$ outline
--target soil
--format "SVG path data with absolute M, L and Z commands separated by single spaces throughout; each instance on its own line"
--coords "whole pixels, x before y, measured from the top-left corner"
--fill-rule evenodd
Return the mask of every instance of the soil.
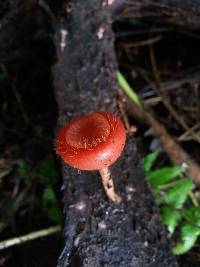
M 44 42 L 32 40 L 27 49 L 27 54 L 19 58 L 12 64 L 4 64 L 1 69 L 0 90 L 0 163 L 1 172 L 2 176 L 0 182 L 1 202 L 0 207 L 1 219 L 0 223 L 4 224 L 1 234 L 1 240 L 3 240 L 22 235 L 51 226 L 56 224 L 47 215 L 42 204 L 42 195 L 48 183 L 44 184 L 40 182 L 39 170 L 41 169 L 42 164 L 48 160 L 54 164 L 54 168 L 59 170 L 59 165 L 56 157 L 54 153 L 54 130 L 56 126 L 57 114 L 57 109 L 52 82 L 51 71 L 51 66 L 54 60 L 54 51 L 48 41 Z M 34 241 L 13 248 L 4 250 L 0 252 L 0 266 L 55 266 L 61 245 L 61 233 Z M 60 195 L 61 179 L 59 179 L 54 186 L 54 191 L 60 200 L 60 209 L 62 209 L 61 197 Z M 18 171 L 21 165 L 23 171 Z M 3 175 L 4 171 L 8 172 Z

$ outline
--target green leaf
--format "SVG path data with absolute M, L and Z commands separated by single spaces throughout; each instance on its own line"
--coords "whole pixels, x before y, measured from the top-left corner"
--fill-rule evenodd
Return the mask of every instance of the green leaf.
M 192 181 L 186 178 L 185 178 L 183 179 L 182 179 L 172 188 L 166 192 L 163 196 L 164 201 L 168 204 L 172 206 L 176 209 L 178 209 L 182 208 L 183 205 L 186 200 L 187 197 L 189 192 L 192 190 L 193 185 Z
M 190 222 L 194 225 L 198 227 L 200 227 L 200 207 L 198 206 L 196 207 L 191 207 L 187 209 L 184 209 L 183 213 L 186 220 L 188 220 Z
M 50 187 L 49 187 L 44 190 L 42 198 L 43 207 L 47 214 L 47 215 L 51 220 L 56 222 L 60 224 L 62 223 L 62 219 L 63 219 L 61 210 L 56 196 L 52 188 Z
M 173 247 L 173 252 L 175 255 L 179 255 L 185 253 L 191 249 L 194 245 L 197 239 L 200 234 L 200 228 L 199 228 L 188 223 L 185 223 L 181 228 L 181 236 L 182 242 Z
M 160 185 L 162 185 L 172 180 L 181 174 L 182 174 L 183 170 L 183 168 L 182 166 L 176 165 L 177 166 L 170 167 L 166 167 L 162 168 L 152 171 L 148 172 L 147 177 L 147 178 L 153 189 L 158 189 L 156 188 Z
M 178 224 L 179 220 L 180 220 L 181 216 L 180 212 L 174 209 L 167 206 L 163 206 L 161 209 L 161 215 L 163 223 L 167 226 L 168 232 L 169 230 L 170 235 L 172 235 L 175 229 Z
M 137 94 L 138 93 L 135 93 L 133 89 L 126 80 L 124 76 L 123 76 L 121 72 L 118 71 L 117 74 L 117 79 L 119 84 L 122 89 L 128 96 L 132 101 L 135 104 L 139 106 L 141 106 L 141 102 Z
M 142 159 L 142 163 L 145 171 L 146 173 L 149 172 L 152 167 L 152 166 L 157 158 L 159 154 L 159 151 L 155 151 L 151 153 L 146 156 Z
M 41 164 L 39 171 L 38 170 L 40 177 L 40 181 L 42 184 L 47 186 L 55 184 L 59 179 L 59 174 L 55 168 L 54 163 L 52 159 L 46 158 L 48 159 L 43 160 L 43 162 Z

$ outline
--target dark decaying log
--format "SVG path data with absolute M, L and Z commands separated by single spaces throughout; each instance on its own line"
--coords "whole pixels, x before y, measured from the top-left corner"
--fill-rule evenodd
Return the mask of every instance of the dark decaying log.
M 102 266 L 123 267 L 136 266 L 140 267 L 145 266 L 154 267 L 176 266 L 166 235 L 166 231 L 162 225 L 150 191 L 146 182 L 144 173 L 139 164 L 134 137 L 128 136 L 124 154 L 111 169 L 116 189 L 123 198 L 123 202 L 117 205 L 108 200 L 103 189 L 98 172 L 80 172 L 62 164 L 62 171 L 64 182 L 63 189 L 65 214 L 66 218 L 64 231 L 65 239 L 65 245 L 58 262 L 58 267 L 71 266 L 85 266 L 95 267 Z M 120 113 L 117 109 L 117 100 L 119 89 L 116 80 L 116 74 L 117 66 L 114 51 L 112 27 L 107 1 L 95 0 L 73 0 L 64 7 L 64 16 L 57 28 L 56 40 L 58 61 L 53 70 L 55 90 L 59 113 L 59 127 L 74 116 L 97 110 L 108 110 L 117 113 L 120 117 Z

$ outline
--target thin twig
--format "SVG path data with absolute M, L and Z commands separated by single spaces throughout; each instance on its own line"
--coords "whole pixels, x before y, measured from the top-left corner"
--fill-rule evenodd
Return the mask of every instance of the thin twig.
M 135 28 L 131 30 L 127 30 L 127 31 L 123 29 L 123 31 L 119 31 L 118 33 L 118 30 L 115 34 L 116 38 L 121 38 L 133 36 L 142 35 L 150 33 L 154 33 L 159 34 L 167 32 L 170 32 L 174 30 L 174 28 L 166 26 L 167 27 L 157 27 L 149 29 L 150 28 L 146 29 L 147 28 L 141 29 L 137 29 Z
M 179 142 L 189 140 L 191 139 L 190 134 L 190 132 L 186 131 L 186 132 L 182 134 L 182 135 L 178 137 L 178 141 L 181 141 Z M 200 123 L 198 124 L 197 124 L 192 127 L 191 126 L 192 131 L 195 131 L 199 129 L 200 125 Z M 200 131 L 196 131 L 198 132 L 196 134 L 200 136 Z
M 161 84 L 160 75 L 157 68 L 154 52 L 153 46 L 151 44 L 149 48 L 150 50 L 150 56 L 153 72 L 155 78 L 156 86 L 155 88 L 158 94 L 162 97 L 162 101 L 165 106 L 177 122 L 181 125 L 184 130 L 189 132 L 192 136 L 194 140 L 200 143 L 200 137 L 197 135 L 195 133 L 187 124 L 182 117 L 179 116 L 179 115 L 171 104 L 168 97 L 163 89 Z
M 178 29 L 177 31 L 184 35 L 191 37 L 195 39 L 200 40 L 200 34 L 192 32 L 186 31 L 187 30 Z
M 62 226 L 54 226 L 49 228 L 48 228 L 33 232 L 29 233 L 29 234 L 13 238 L 6 240 L 0 242 L 0 250 L 2 250 L 8 248 L 12 246 L 19 245 L 26 243 L 28 241 L 30 241 L 43 237 L 60 232 L 62 230 L 61 227 Z
M 182 73 L 182 78 L 175 79 L 162 82 L 162 87 L 165 92 L 168 91 L 175 90 L 173 89 L 179 88 L 183 89 L 183 86 L 187 84 L 191 85 L 192 84 L 197 84 L 200 82 L 200 78 L 199 71 L 200 73 L 199 67 L 198 67 L 195 73 L 185 72 Z M 154 89 L 156 86 L 154 82 L 152 80 L 150 84 L 149 82 L 148 85 L 143 88 L 142 88 L 141 92 L 142 90 L 141 96 L 144 97 L 150 97 L 155 96 L 155 89 Z M 144 77 L 145 71 L 139 68 L 138 67 L 138 70 Z
M 147 99 L 143 101 L 145 106 L 147 106 L 152 105 L 150 106 L 157 104 L 162 101 L 162 98 L 159 96 L 155 97 L 152 97 Z
M 131 135 L 137 132 L 137 127 L 134 125 L 130 125 L 127 114 L 126 115 L 124 104 L 122 101 L 118 100 L 118 102 L 117 102 L 122 118 L 127 131 L 127 134 Z
M 120 112 L 122 116 L 125 127 L 127 131 L 129 131 L 130 125 L 128 118 L 124 109 L 124 106 L 121 100 L 118 100 L 117 102 Z
M 135 42 L 127 43 L 122 44 L 127 48 L 129 48 L 138 47 L 151 45 L 160 41 L 160 39 L 161 41 L 163 37 L 161 36 L 155 36 L 157 37 L 150 38 L 146 40 L 139 41 Z

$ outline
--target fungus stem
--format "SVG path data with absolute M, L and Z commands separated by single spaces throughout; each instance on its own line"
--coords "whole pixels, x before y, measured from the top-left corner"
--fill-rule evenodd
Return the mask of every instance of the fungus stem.
M 109 199 L 110 199 L 114 202 L 120 203 L 122 200 L 122 198 L 116 193 L 114 189 L 114 185 L 113 181 L 111 177 L 111 173 L 109 169 L 108 168 L 104 168 L 100 170 L 99 170 L 102 180 L 103 185 L 106 193 Z

